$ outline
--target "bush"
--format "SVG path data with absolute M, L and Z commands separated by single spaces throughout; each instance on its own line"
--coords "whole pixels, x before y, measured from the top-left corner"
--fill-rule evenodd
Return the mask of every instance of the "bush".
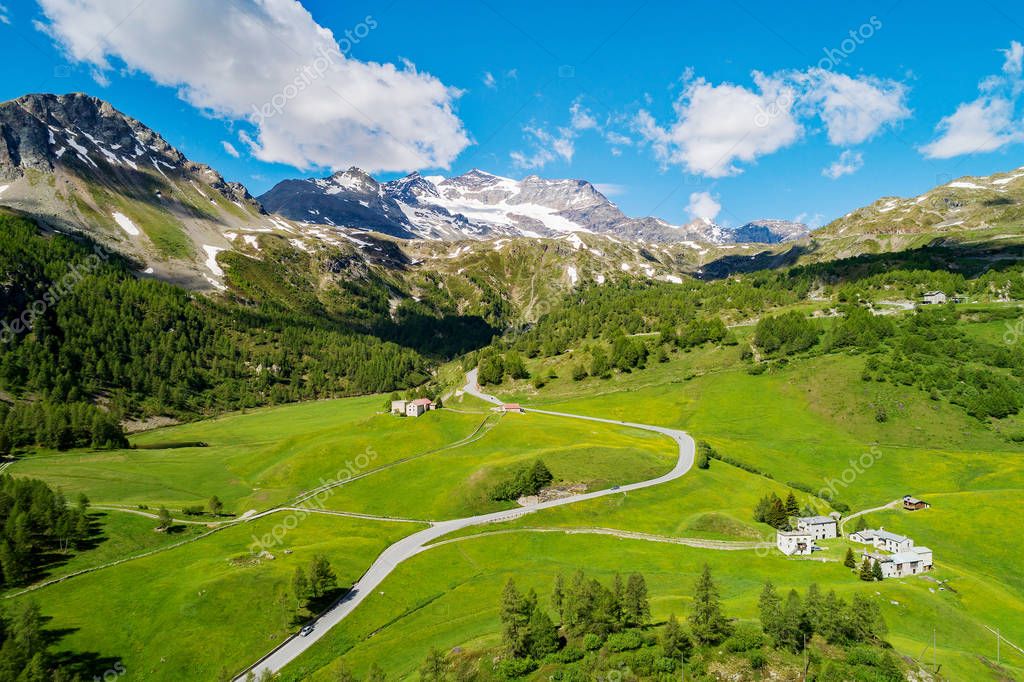
M 736 653 L 759 649 L 764 645 L 765 639 L 764 635 L 760 627 L 750 623 L 741 623 L 736 626 L 734 633 L 725 641 L 724 646 L 725 650 Z
M 535 495 L 543 488 L 554 480 L 553 474 L 540 459 L 534 461 L 532 465 L 522 465 L 514 471 L 512 478 L 501 482 L 495 486 L 491 493 L 491 498 L 496 501 L 511 501 L 526 495 Z
M 607 639 L 606 643 L 609 650 L 613 652 L 632 651 L 640 648 L 643 644 L 640 633 L 634 630 L 628 630 L 624 632 L 611 634 Z
M 764 652 L 759 649 L 751 652 L 749 656 L 749 662 L 753 670 L 763 670 L 767 665 L 768 661 Z
M 506 679 L 515 679 L 526 675 L 539 667 L 538 662 L 532 658 L 528 657 L 526 658 L 507 658 L 501 661 L 497 667 L 497 672 Z
M 595 651 L 601 648 L 605 640 L 601 636 L 594 633 L 590 633 L 585 635 L 582 641 L 583 648 L 588 651 Z

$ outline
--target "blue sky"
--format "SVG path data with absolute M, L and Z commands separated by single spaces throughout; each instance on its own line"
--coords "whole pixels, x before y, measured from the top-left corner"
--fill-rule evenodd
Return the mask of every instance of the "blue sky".
M 733 226 L 761 216 L 824 222 L 885 195 L 914 195 L 959 176 L 1008 170 L 1024 164 L 1023 5 L 983 0 L 967 8 L 961 3 L 755 3 L 750 0 L 694 3 L 548 2 L 495 3 L 339 2 L 276 0 L 0 0 L 0 100 L 32 92 L 88 91 L 141 120 L 197 161 L 206 162 L 258 194 L 285 177 L 318 175 L 356 163 L 387 179 L 416 168 L 425 174 L 457 174 L 476 167 L 501 175 L 583 178 L 594 182 L 630 215 L 655 215 L 677 224 L 701 214 Z

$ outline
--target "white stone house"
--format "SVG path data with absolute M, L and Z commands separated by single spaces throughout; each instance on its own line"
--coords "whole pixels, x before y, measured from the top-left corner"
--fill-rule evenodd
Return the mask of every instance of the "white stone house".
M 801 517 L 797 519 L 797 529 L 812 534 L 815 539 L 826 539 L 838 537 L 838 526 L 837 522 L 834 518 L 823 516 L 813 516 L 809 517 Z
M 777 548 L 784 554 L 788 556 L 797 555 L 807 555 L 811 554 L 815 546 L 813 534 L 802 530 L 790 531 L 779 530 L 777 533 Z
M 406 408 L 409 401 L 403 400 L 392 400 L 391 403 L 391 414 L 404 416 L 406 413 Z
M 923 296 L 923 304 L 930 305 L 934 305 L 945 304 L 948 299 L 947 295 L 941 291 L 928 291 Z
M 911 538 L 886 531 L 880 528 L 875 535 L 875 546 L 888 552 L 894 553 L 907 551 L 914 547 L 914 542 Z
M 914 542 L 911 538 L 886 531 L 882 529 L 875 530 L 869 529 L 859 531 L 855 531 L 848 536 L 851 541 L 863 544 L 869 544 L 888 552 L 897 552 L 906 551 L 914 547 Z
M 433 402 L 427 398 L 420 398 L 409 402 L 406 406 L 406 416 L 417 417 L 423 414 L 427 411 L 434 408 Z
M 933 569 L 933 558 L 932 551 L 926 547 L 913 547 L 907 550 L 889 554 L 863 553 L 873 562 L 880 564 L 883 578 L 897 578 L 920 574 Z

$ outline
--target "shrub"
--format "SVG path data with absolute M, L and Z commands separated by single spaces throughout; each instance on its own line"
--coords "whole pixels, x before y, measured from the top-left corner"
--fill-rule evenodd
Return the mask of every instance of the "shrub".
M 582 641 L 583 648 L 588 651 L 596 651 L 602 647 L 604 640 L 601 636 L 594 633 L 590 633 L 585 635 Z
M 606 643 L 609 650 L 613 652 L 630 651 L 638 649 L 642 646 L 643 642 L 640 633 L 634 630 L 628 630 L 623 632 L 609 635 Z
M 734 632 L 725 642 L 723 646 L 728 651 L 736 653 L 748 651 L 761 648 L 764 644 L 765 638 L 761 628 L 751 623 L 739 623 Z
M 525 658 L 507 658 L 501 661 L 497 667 L 498 673 L 506 679 L 513 679 L 521 677 L 537 669 L 539 666 L 537 661 L 529 657 Z

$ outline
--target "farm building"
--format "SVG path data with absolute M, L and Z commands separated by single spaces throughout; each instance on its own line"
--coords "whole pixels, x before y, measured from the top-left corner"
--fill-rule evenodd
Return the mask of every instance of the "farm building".
M 405 412 L 406 416 L 417 417 L 434 408 L 434 404 L 429 398 L 420 398 L 407 403 Z
M 508 403 L 503 405 L 496 409 L 501 412 L 506 413 L 523 413 L 524 411 L 520 404 L 516 403 Z
M 939 291 L 931 291 L 924 294 L 922 302 L 926 305 L 937 305 L 946 303 L 948 299 L 947 295 L 943 292 Z
M 930 505 L 924 501 L 908 495 L 903 498 L 903 509 L 910 511 L 914 511 L 928 508 Z
M 933 558 L 932 551 L 926 547 L 913 547 L 909 549 L 891 554 L 876 554 L 864 552 L 864 556 L 880 564 L 883 578 L 902 577 L 919 574 L 931 570 L 933 566 Z
M 403 400 L 392 400 L 391 403 L 391 415 L 397 415 L 404 416 L 406 412 L 406 407 L 409 401 Z
M 788 556 L 797 555 L 810 555 L 815 547 L 813 534 L 802 530 L 790 531 L 779 530 L 777 533 L 777 548 L 784 554 Z
M 880 549 L 890 552 L 903 552 L 909 550 L 914 547 L 914 542 L 911 538 L 886 531 L 883 529 L 873 530 L 867 529 L 859 531 L 850 534 L 849 539 L 854 542 L 858 542 L 864 544 L 870 544 Z
M 836 538 L 838 535 L 838 526 L 837 522 L 834 518 L 823 516 L 812 516 L 810 517 L 801 517 L 797 519 L 797 529 L 812 534 L 815 539 L 821 539 Z

